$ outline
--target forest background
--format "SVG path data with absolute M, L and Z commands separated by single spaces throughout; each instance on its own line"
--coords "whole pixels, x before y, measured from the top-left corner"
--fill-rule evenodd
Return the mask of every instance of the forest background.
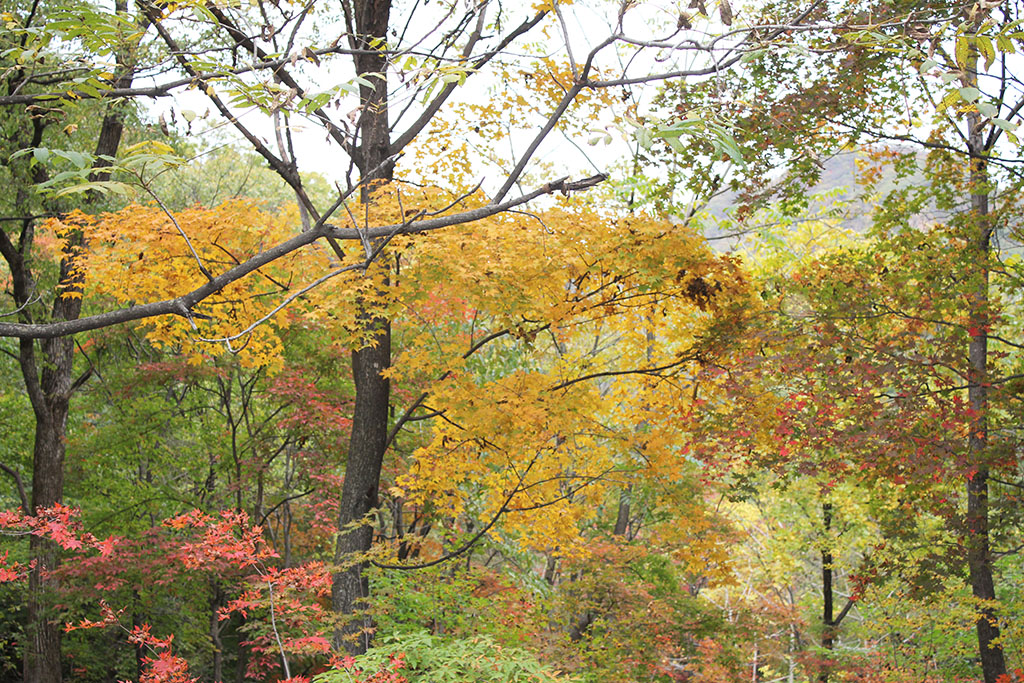
M 1008 2 L 705 2 L 322 0 L 9 0 L 0 13 L 0 251 L 4 284 L 0 355 L 0 680 L 105 681 L 978 681 L 1024 681 L 1023 549 L 1021 231 L 1021 4 Z

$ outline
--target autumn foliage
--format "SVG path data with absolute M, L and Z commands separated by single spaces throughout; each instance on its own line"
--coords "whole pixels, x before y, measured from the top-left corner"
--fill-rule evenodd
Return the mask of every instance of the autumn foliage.
M 1021 83 L 1013 74 L 1024 40 L 1022 7 L 1012 2 L 679 3 L 482 2 L 121 2 L 11 0 L 0 13 L 0 275 L 0 425 L 0 682 L 539 683 L 1024 682 L 1024 526 L 1022 300 Z

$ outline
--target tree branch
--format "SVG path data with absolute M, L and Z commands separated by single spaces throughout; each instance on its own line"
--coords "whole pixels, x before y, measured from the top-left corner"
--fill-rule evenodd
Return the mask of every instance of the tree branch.
M 31 512 L 27 495 L 21 478 L 18 472 L 7 465 L 0 463 L 0 469 L 1 469 L 12 477 L 16 486 L 23 512 L 27 514 Z
M 428 568 L 458 557 L 469 550 L 491 529 L 506 510 L 513 497 L 519 492 L 525 477 L 536 461 L 535 457 L 519 477 L 519 480 L 497 511 L 488 523 L 467 542 L 457 550 L 431 561 L 414 565 L 397 565 L 380 563 L 374 560 L 370 560 L 371 564 L 382 569 L 390 569 L 411 570 Z
M 542 195 L 561 190 L 566 186 L 567 178 L 561 178 L 514 199 L 500 204 L 493 204 L 451 215 L 408 223 L 362 229 L 340 228 L 320 223 L 308 232 L 304 232 L 261 253 L 217 276 L 203 285 L 178 297 L 70 320 L 50 323 L 0 323 L 0 337 L 12 337 L 22 339 L 37 339 L 54 338 L 162 315 L 179 315 L 187 318 L 192 316 L 192 310 L 197 304 L 215 294 L 228 285 L 277 260 L 322 238 L 354 240 L 385 238 L 391 235 L 415 234 L 478 221 L 503 212 L 526 203 Z
M 444 103 L 454 91 L 457 86 L 457 81 L 447 84 L 430 103 L 417 119 L 390 146 L 391 153 L 403 150 L 422 130 L 433 118 Z M 543 10 L 532 18 L 525 21 L 521 24 L 507 36 L 492 50 L 483 55 L 472 63 L 471 71 L 477 71 L 516 39 L 536 26 L 546 15 L 549 10 Z M 463 54 L 463 58 L 468 58 L 468 52 L 480 37 L 479 28 L 471 37 Z

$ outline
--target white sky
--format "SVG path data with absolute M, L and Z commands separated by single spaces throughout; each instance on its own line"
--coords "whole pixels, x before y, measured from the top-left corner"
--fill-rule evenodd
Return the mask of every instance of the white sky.
M 557 173 L 592 174 L 598 170 L 606 171 L 619 160 L 631 158 L 632 139 L 623 139 L 619 131 L 610 130 L 613 144 L 591 146 L 588 142 L 592 135 L 568 141 L 556 130 L 550 134 L 535 156 L 533 162 L 551 164 Z M 596 43 L 611 34 L 616 20 L 617 3 L 601 0 L 581 1 L 561 8 L 572 53 L 578 63 Z M 349 160 L 318 124 L 292 116 L 292 129 L 300 170 L 319 172 L 330 180 L 342 180 Z M 679 11 L 674 2 L 646 4 L 624 14 L 625 34 L 642 39 L 656 38 L 651 28 L 656 24 L 674 26 Z M 331 60 L 331 68 L 318 68 L 301 63 L 291 71 L 305 77 L 298 79 L 313 92 L 352 78 L 351 60 L 343 55 Z M 155 102 L 152 109 L 154 119 L 162 114 L 169 122 L 174 115 L 182 128 L 181 110 L 190 110 L 200 115 L 213 107 L 199 90 L 190 90 Z M 454 94 L 450 101 L 482 103 L 488 99 L 488 91 L 497 84 L 485 71 L 470 77 Z M 254 108 L 236 110 L 236 115 L 274 151 L 278 150 L 270 118 Z M 539 26 L 524 37 L 555 59 L 564 60 L 566 56 L 564 35 L 557 24 L 551 23 L 550 37 L 544 38 Z M 635 74 L 670 68 L 665 52 L 652 50 L 627 64 L 630 72 Z M 195 122 L 191 129 L 197 133 L 216 123 L 220 132 L 206 137 L 237 140 L 244 149 L 247 145 L 238 133 L 224 123 L 214 111 L 209 119 Z M 534 13 L 525 1 L 520 8 L 503 10 L 503 33 Z M 621 72 L 623 67 L 613 48 L 608 48 L 601 55 L 600 67 L 608 74 Z M 486 185 L 499 185 L 504 176 L 499 169 L 482 162 L 479 176 L 487 179 Z M 536 129 L 515 131 L 511 139 L 514 148 L 523 150 L 536 133 Z M 332 115 L 342 117 L 357 105 L 356 96 L 349 96 L 340 110 L 330 109 Z M 392 15 L 392 27 L 401 27 L 405 22 L 405 17 Z M 605 121 L 594 122 L 595 130 L 604 130 L 611 119 L 610 114 Z M 421 16 L 416 23 L 433 28 L 434 23 Z M 646 86 L 645 94 L 654 92 L 655 87 Z M 418 11 L 424 11 L 424 5 L 417 3 Z M 511 156 L 512 151 L 504 147 L 506 155 Z M 402 123 L 415 118 L 407 115 Z M 392 77 L 393 88 L 398 81 Z M 435 2 L 435 14 L 440 10 Z M 522 38 L 517 46 L 522 50 Z

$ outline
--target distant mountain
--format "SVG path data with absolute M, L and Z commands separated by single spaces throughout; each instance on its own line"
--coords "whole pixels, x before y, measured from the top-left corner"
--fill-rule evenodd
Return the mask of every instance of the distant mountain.
M 836 213 L 837 205 L 842 205 L 839 217 L 844 226 L 863 233 L 870 225 L 874 204 L 861 196 L 864 189 L 857 184 L 857 158 L 864 155 L 854 152 L 838 154 L 825 161 L 819 182 L 807 191 L 808 196 L 821 195 L 822 199 L 812 199 L 809 204 L 808 215 L 828 216 Z M 733 247 L 740 237 L 733 238 L 732 234 L 743 226 L 726 222 L 722 225 L 706 224 L 705 229 L 706 237 L 714 242 L 722 242 L 715 247 L 725 250 Z M 716 197 L 704 208 L 716 221 L 723 221 L 730 216 L 736 201 L 736 194 L 729 192 Z M 882 179 L 878 182 L 876 192 L 881 195 L 887 193 L 896 187 L 895 174 L 890 171 L 883 173 Z M 921 183 L 923 179 L 919 175 L 899 180 L 901 184 Z M 752 224 L 749 229 L 757 229 Z

